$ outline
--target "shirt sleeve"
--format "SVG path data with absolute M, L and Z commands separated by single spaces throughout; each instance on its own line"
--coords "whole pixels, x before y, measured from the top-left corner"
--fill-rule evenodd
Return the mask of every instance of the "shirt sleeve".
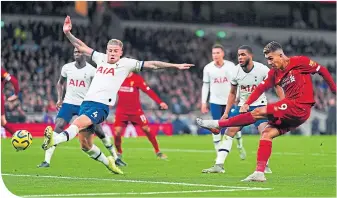
M 205 83 L 209 83 L 210 82 L 210 78 L 208 70 L 208 68 L 206 65 L 203 70 L 203 82 Z
M 237 73 L 238 75 L 238 69 L 234 64 L 234 68 L 233 71 L 230 72 L 230 83 L 235 86 L 239 85 L 238 84 Z
M 144 61 L 141 61 L 134 59 L 129 58 L 125 58 L 127 68 L 128 67 L 130 71 L 130 72 L 134 72 L 138 73 L 138 72 L 142 71 L 144 63 Z
M 67 78 L 66 65 L 64 65 L 61 70 L 61 76 L 65 78 Z
M 91 55 L 91 60 L 97 64 L 101 63 L 106 55 L 102 53 L 95 51 L 93 51 Z
M 263 75 L 263 79 L 266 79 L 270 70 L 266 65 L 262 65 L 262 74 L 260 75 Z

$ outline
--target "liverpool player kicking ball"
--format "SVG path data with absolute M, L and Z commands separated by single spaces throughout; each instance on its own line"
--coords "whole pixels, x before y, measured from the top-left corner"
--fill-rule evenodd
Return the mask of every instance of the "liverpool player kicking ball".
M 115 143 L 119 157 L 121 158 L 122 153 L 122 149 L 121 144 L 122 144 L 121 133 L 123 129 L 127 126 L 128 122 L 131 122 L 132 124 L 141 126 L 142 129 L 151 143 L 153 147 L 157 157 L 160 159 L 167 159 L 167 156 L 161 152 L 160 152 L 158 143 L 155 135 L 151 133 L 148 123 L 147 119 L 144 114 L 143 110 L 141 108 L 141 104 L 139 98 L 139 88 L 150 97 L 158 104 L 159 104 L 161 109 L 168 109 L 167 104 L 162 101 L 153 90 L 149 87 L 141 76 L 135 73 L 131 72 L 128 76 L 124 81 L 119 90 L 118 95 L 118 101 L 116 107 L 116 116 L 114 125 L 115 127 Z
M 204 120 L 197 118 L 197 124 L 201 127 L 209 129 L 214 133 L 218 133 L 221 127 L 240 126 L 245 126 L 254 123 L 258 120 L 264 119 L 268 119 L 268 125 L 263 131 L 261 136 L 257 153 L 257 164 L 255 172 L 241 181 L 255 181 L 262 182 L 267 181 L 263 172 L 267 162 L 271 154 L 272 144 L 273 138 L 282 135 L 291 130 L 301 125 L 310 117 L 311 108 L 315 104 L 312 80 L 310 74 L 318 73 L 322 76 L 329 86 L 331 91 L 336 95 L 336 84 L 326 68 L 311 60 L 305 56 L 299 56 L 287 57 L 284 53 L 280 44 L 274 41 L 266 45 L 263 51 L 269 64 L 272 68 L 269 72 L 267 78 L 254 90 L 240 110 L 242 112 L 247 112 L 231 118 L 224 120 Z M 275 103 L 269 104 L 266 106 L 258 108 L 248 113 L 249 106 L 264 92 L 275 85 L 280 85 L 283 89 L 285 93 L 285 98 Z

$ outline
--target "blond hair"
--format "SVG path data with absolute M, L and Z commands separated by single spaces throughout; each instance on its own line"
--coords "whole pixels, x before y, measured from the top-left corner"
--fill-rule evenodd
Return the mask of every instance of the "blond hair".
M 121 47 L 122 49 L 123 47 L 123 42 L 117 39 L 113 39 L 109 40 L 109 41 L 107 45 L 117 45 Z

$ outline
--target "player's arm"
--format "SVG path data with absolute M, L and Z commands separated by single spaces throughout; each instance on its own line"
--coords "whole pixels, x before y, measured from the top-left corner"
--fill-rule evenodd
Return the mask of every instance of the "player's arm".
M 301 56 L 303 57 L 300 57 L 300 61 L 304 64 L 305 67 L 301 71 L 305 73 L 309 73 L 313 74 L 317 73 L 322 76 L 325 81 L 328 85 L 331 91 L 335 94 L 336 94 L 336 85 L 334 81 L 327 68 L 325 67 L 305 56 Z
M 281 99 L 285 98 L 285 95 L 283 90 L 281 86 L 277 85 L 275 87 L 275 91 L 278 97 Z
M 73 35 L 71 33 L 72 24 L 69 16 L 67 16 L 64 22 L 63 29 L 63 31 L 66 36 L 73 45 L 73 46 L 77 48 L 80 52 L 81 53 L 85 54 L 87 56 L 91 56 L 94 50 L 86 45 L 86 44 L 79 39 L 77 38 Z
M 66 66 L 63 66 L 61 70 L 61 73 L 56 86 L 57 90 L 58 99 L 56 105 L 56 106 L 58 109 L 61 108 L 63 101 L 64 91 L 66 79 L 67 77 Z
M 63 100 L 64 90 L 66 79 L 66 77 L 63 77 L 61 74 L 57 83 L 57 87 L 56 85 L 57 89 L 58 101 L 57 103 L 61 102 L 61 104 Z
M 210 78 L 209 74 L 207 70 L 207 66 L 205 66 L 203 70 L 203 82 L 201 98 L 202 103 L 201 110 L 202 113 L 207 113 L 208 111 L 207 105 L 207 101 L 210 89 Z
M 185 63 L 181 64 L 170 63 L 159 61 L 144 61 L 143 67 L 146 68 L 154 69 L 171 68 L 184 69 L 188 69 L 193 66 L 195 65 L 193 64 L 189 64 Z
M 17 99 L 17 96 L 20 90 L 19 84 L 17 78 L 11 75 L 7 72 L 4 70 L 2 70 L 2 78 L 6 80 L 6 81 L 11 83 L 13 85 L 14 89 L 14 95 L 8 98 L 8 101 L 12 101 Z
M 272 87 L 276 86 L 275 85 L 274 80 L 274 71 L 275 70 L 271 69 L 266 77 L 257 87 L 251 94 L 248 98 L 246 102 L 244 103 L 248 105 L 248 106 L 257 100 L 261 95 L 263 93 Z
M 235 102 L 237 93 L 237 85 L 231 84 L 231 88 L 229 93 L 226 107 L 223 118 L 226 119 L 228 116 L 230 110 Z
M 160 98 L 146 83 L 143 78 L 140 78 L 139 81 L 139 88 L 145 93 L 158 104 L 159 104 L 162 109 L 168 109 L 168 108 L 167 104 L 163 102 Z

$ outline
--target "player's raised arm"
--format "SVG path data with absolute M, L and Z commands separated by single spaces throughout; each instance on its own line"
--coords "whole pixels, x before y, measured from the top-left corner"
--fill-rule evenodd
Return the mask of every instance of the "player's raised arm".
M 170 63 L 159 61 L 144 61 L 144 63 L 143 67 L 146 68 L 154 69 L 167 68 L 171 68 L 184 69 L 188 69 L 193 66 L 195 65 L 193 64 L 186 64 L 188 63 L 178 64 Z
M 69 16 L 68 15 L 65 19 L 63 27 L 63 31 L 64 33 L 72 44 L 80 51 L 78 52 L 85 54 L 87 56 L 91 56 L 93 51 L 94 51 L 93 49 L 89 47 L 83 42 L 79 39 L 75 37 L 75 36 L 71 34 L 72 25 L 71 20 Z

